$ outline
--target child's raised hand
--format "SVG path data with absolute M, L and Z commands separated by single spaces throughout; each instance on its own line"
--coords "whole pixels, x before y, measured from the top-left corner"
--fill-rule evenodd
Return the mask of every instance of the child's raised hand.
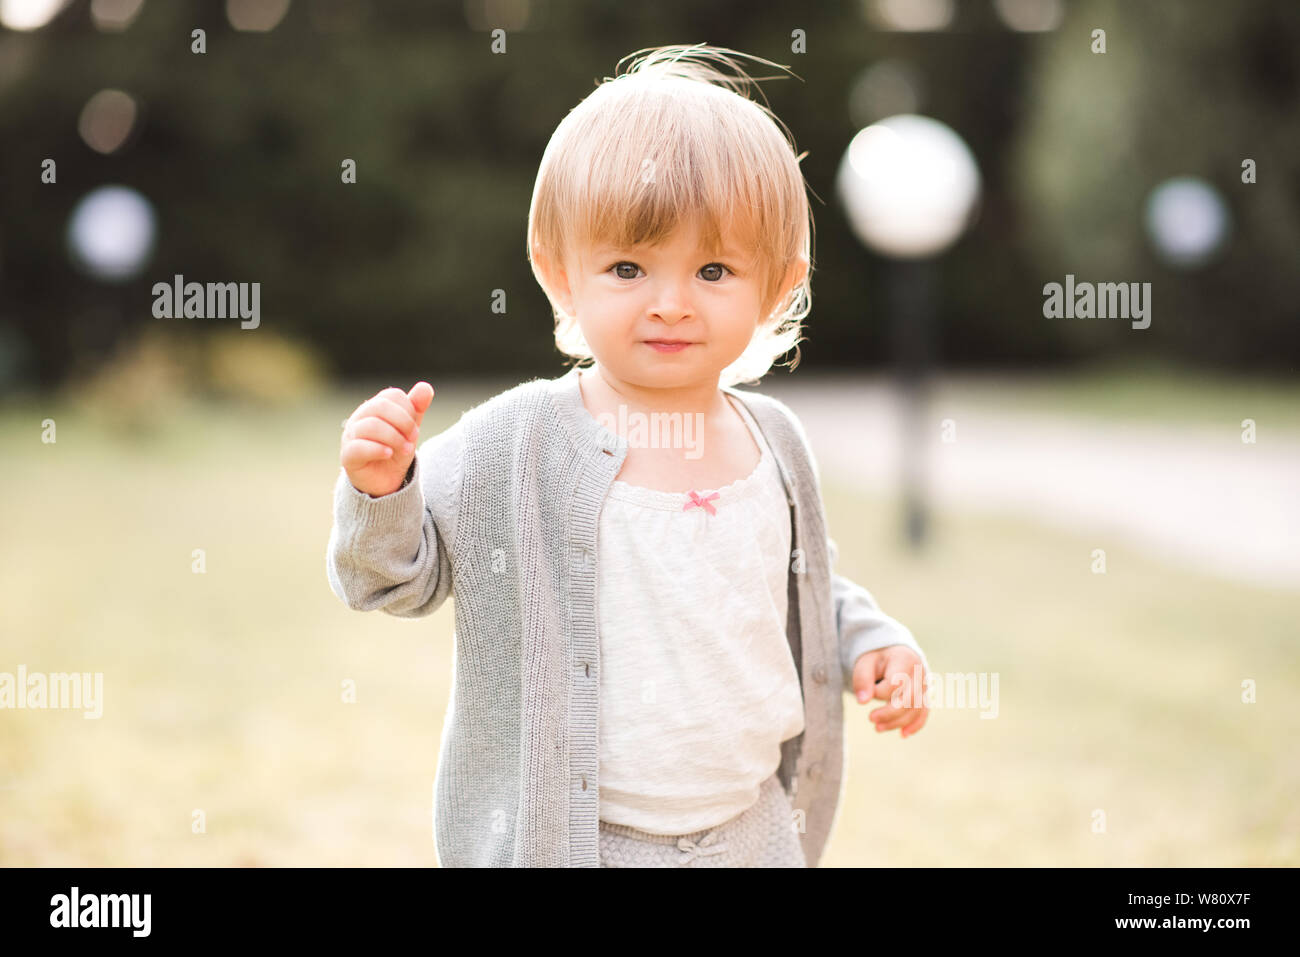
M 407 393 L 396 387 L 386 388 L 361 404 L 351 415 L 345 424 L 341 442 L 340 461 L 353 487 L 373 497 L 387 495 L 399 489 L 414 458 L 422 418 L 435 393 L 427 382 L 420 381 Z
M 902 727 L 901 736 L 905 738 L 918 732 L 923 727 L 928 716 L 928 709 L 924 700 L 926 681 L 925 669 L 919 656 L 910 648 L 904 645 L 891 645 L 861 655 L 855 663 L 853 674 L 853 692 L 859 703 L 864 704 L 873 698 L 889 701 L 889 705 L 875 709 L 869 716 L 879 733 Z M 919 685 L 915 679 L 919 675 Z

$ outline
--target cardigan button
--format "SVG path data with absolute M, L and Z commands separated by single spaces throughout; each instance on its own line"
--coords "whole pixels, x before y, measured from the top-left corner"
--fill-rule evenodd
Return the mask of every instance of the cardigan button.
M 808 768 L 806 772 L 808 778 L 815 780 L 818 775 L 820 767 L 820 762 L 813 762 Z
M 827 673 L 825 667 L 819 664 L 813 670 L 813 678 L 816 682 L 824 684 L 827 680 Z

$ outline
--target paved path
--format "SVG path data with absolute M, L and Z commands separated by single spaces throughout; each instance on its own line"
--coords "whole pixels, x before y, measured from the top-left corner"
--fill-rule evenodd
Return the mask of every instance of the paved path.
M 1251 584 L 1300 590 L 1300 436 L 1262 432 L 1256 444 L 1242 444 L 1240 431 L 1232 422 L 1219 429 L 1001 412 L 954 400 L 932 400 L 922 427 L 927 436 L 928 483 L 936 506 L 1005 512 L 1084 532 L 1102 548 L 1117 537 L 1172 562 Z M 899 403 L 883 378 L 837 376 L 796 382 L 770 375 L 759 388 L 785 401 L 805 424 L 825 478 L 861 485 L 874 491 L 897 493 L 902 473 Z M 941 422 L 946 418 L 955 422 L 955 442 L 941 442 Z

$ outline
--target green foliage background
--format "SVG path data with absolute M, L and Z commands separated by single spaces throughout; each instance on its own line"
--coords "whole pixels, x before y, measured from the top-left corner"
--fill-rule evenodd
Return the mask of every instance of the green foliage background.
M 269 34 L 235 32 L 219 3 L 151 2 L 125 33 L 100 33 L 80 0 L 48 27 L 30 34 L 0 33 L 0 390 L 55 383 L 106 360 L 118 342 L 164 320 L 152 319 L 150 286 L 177 273 L 197 281 L 260 281 L 264 328 L 312 346 L 334 374 L 422 377 L 450 374 L 559 372 L 548 307 L 523 255 L 527 210 L 538 162 L 555 124 L 623 57 L 646 46 L 704 41 L 788 64 L 800 77 L 763 83 L 768 99 L 809 155 L 803 162 L 817 221 L 812 309 L 803 359 L 821 368 L 879 366 L 891 358 L 887 263 L 863 250 L 848 230 L 832 186 L 839 159 L 862 120 L 850 112 L 850 90 L 862 70 L 888 57 L 910 63 L 925 81 L 920 110 L 957 129 L 978 157 L 985 188 L 978 220 L 942 263 L 938 357 L 947 366 L 1049 366 L 1100 357 L 1162 358 L 1250 371 L 1293 372 L 1298 352 L 1300 213 L 1300 6 L 1287 0 L 1074 1 L 1054 33 L 1015 34 L 1000 23 L 990 3 L 963 3 L 947 32 L 910 34 L 875 29 L 857 4 L 534 2 L 497 56 L 470 3 L 296 4 Z M 64 250 L 68 215 L 87 191 L 109 182 L 133 186 L 155 204 L 161 229 L 156 256 L 140 278 L 120 287 L 77 274 Z M 1196 273 L 1175 273 L 1152 259 L 1140 224 L 1142 200 L 1160 180 L 1183 174 L 1201 175 L 1221 189 L 1235 222 L 1226 256 Z M 1154 326 L 1140 335 L 1104 324 L 1043 320 L 1042 285 L 1070 272 L 1082 279 L 1153 282 Z M 137 130 L 122 151 L 102 157 L 79 140 L 76 118 L 91 95 L 107 86 L 127 90 L 143 107 Z M 1249 155 L 1260 164 L 1257 185 L 1240 183 L 1240 162 Z M 40 184 L 41 161 L 57 159 L 58 183 Z M 207 30 L 207 53 L 190 53 L 190 30 Z M 1089 52 L 1093 28 L 1107 29 L 1107 53 Z M 507 291 L 507 315 L 489 311 L 493 289 Z M 344 158 L 357 162 L 357 184 L 339 181 Z M 807 53 L 790 52 L 794 30 L 806 31 Z

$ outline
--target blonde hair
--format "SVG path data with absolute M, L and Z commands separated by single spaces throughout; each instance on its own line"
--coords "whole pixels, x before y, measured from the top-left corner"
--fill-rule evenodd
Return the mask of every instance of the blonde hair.
M 763 317 L 746 351 L 720 374 L 720 387 L 758 381 L 786 352 L 796 349 L 811 304 L 812 218 L 804 181 L 789 130 L 768 108 L 742 93 L 759 78 L 751 78 L 729 55 L 737 51 L 697 44 L 648 48 L 619 61 L 642 54 L 625 73 L 604 80 L 561 121 L 545 149 L 532 195 L 527 232 L 528 257 L 534 274 L 553 306 L 556 345 L 562 353 L 580 360 L 594 359 L 575 317 L 562 312 L 537 266 L 533 251 L 538 248 L 553 262 L 563 262 L 565 251 L 599 241 L 622 247 L 665 241 L 683 222 L 699 222 L 703 241 L 712 252 L 724 245 L 723 230 L 733 225 L 753 235 L 754 263 L 761 264 Z M 780 302 L 776 301 L 789 269 L 801 254 L 809 260 L 809 272 Z M 734 76 L 715 67 L 714 61 L 732 68 Z

